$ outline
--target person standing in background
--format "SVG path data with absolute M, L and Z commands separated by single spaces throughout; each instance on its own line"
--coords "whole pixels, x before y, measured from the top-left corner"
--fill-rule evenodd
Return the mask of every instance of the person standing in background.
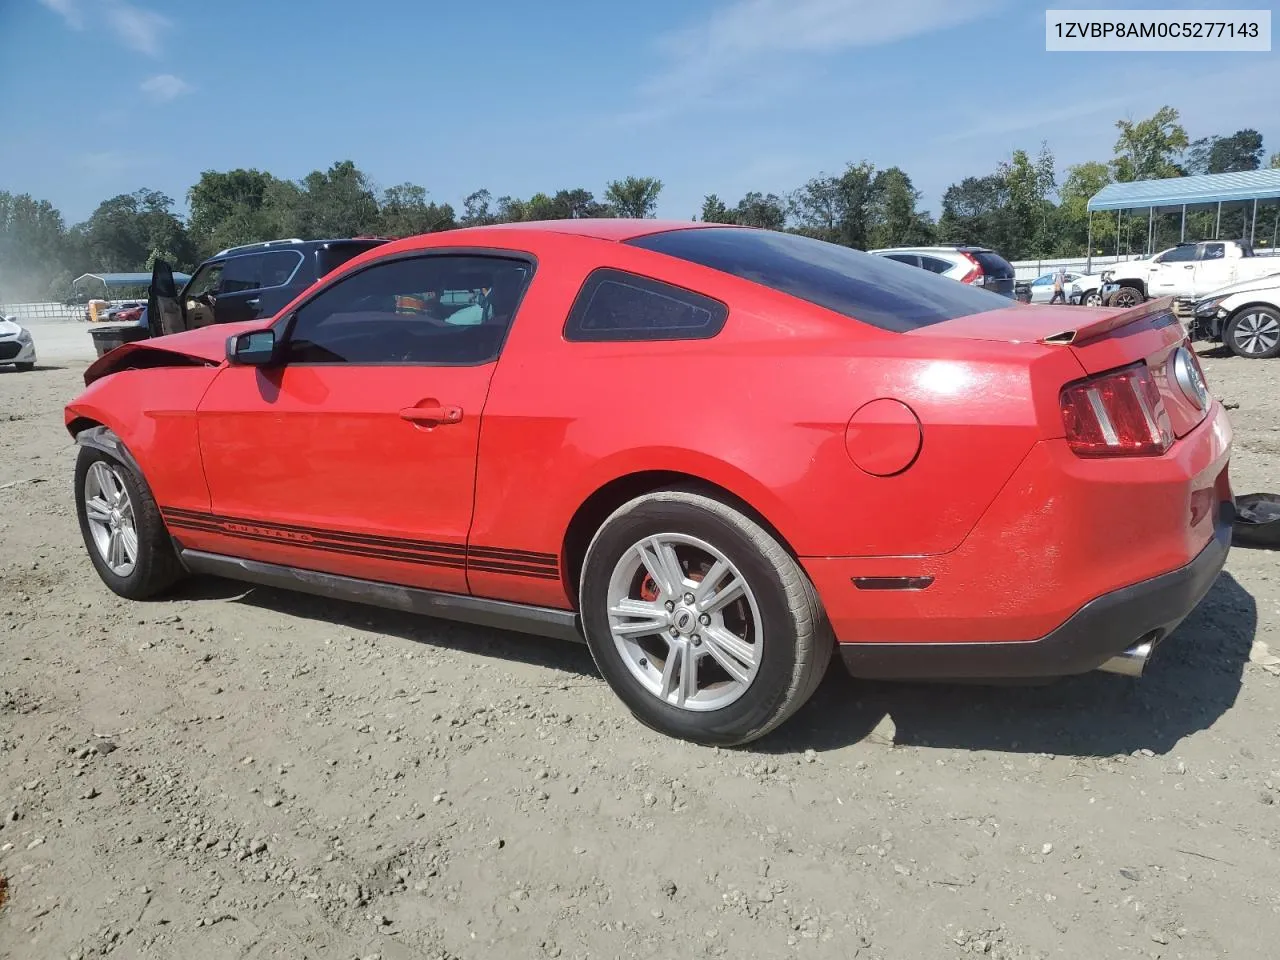
M 1053 285 L 1053 294 L 1050 301 L 1050 305 L 1059 302 L 1066 303 L 1065 292 L 1066 273 L 1064 267 L 1060 267 L 1054 272 Z

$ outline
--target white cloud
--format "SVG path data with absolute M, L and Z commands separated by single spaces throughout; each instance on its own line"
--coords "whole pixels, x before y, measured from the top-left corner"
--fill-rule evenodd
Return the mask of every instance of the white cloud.
M 162 39 L 172 25 L 168 18 L 156 12 L 131 5 L 123 0 L 110 0 L 105 9 L 108 23 L 119 38 L 126 46 L 150 56 L 159 56 L 162 51 Z
M 160 74 L 143 81 L 140 86 L 141 91 L 155 102 L 163 103 L 171 101 L 191 91 L 191 86 L 177 76 L 170 74 Z
M 121 42 L 129 48 L 156 58 L 163 52 L 163 39 L 172 26 L 172 21 L 160 13 L 134 5 L 124 0 L 95 0 L 87 6 L 96 19 L 105 19 L 106 24 Z M 80 0 L 38 0 L 42 5 L 59 15 L 70 28 L 82 31 L 86 25 L 86 9 Z
M 933 142 L 939 146 L 974 140 L 988 140 L 1016 134 L 1026 137 L 1034 135 L 1037 144 L 1042 135 L 1055 133 L 1086 121 L 1092 126 L 1100 126 L 1091 118 L 1117 116 L 1124 111 L 1129 97 L 1112 96 L 1045 110 L 1043 102 L 1038 99 L 1024 111 L 1016 108 L 992 117 L 988 114 L 975 116 L 972 122 L 936 138 Z M 1106 126 L 1107 120 L 1100 124 Z
M 42 5 L 62 17 L 68 26 L 76 30 L 84 29 L 85 22 L 76 0 L 38 0 Z
M 632 116 L 633 121 L 649 120 L 727 93 L 741 93 L 746 85 L 766 93 L 773 80 L 793 76 L 808 58 L 893 43 L 979 19 L 1004 4 L 1003 0 L 820 0 L 732 0 L 702 22 L 666 35 L 659 44 L 663 65 L 641 85 L 639 92 L 645 102 Z

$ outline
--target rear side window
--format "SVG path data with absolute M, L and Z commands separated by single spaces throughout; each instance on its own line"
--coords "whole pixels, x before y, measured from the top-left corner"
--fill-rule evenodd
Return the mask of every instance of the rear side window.
M 978 262 L 986 276 L 998 279 L 1012 279 L 1015 275 L 1015 271 L 1011 264 L 1003 257 L 993 252 L 969 252 L 969 256 L 973 257 Z
M 234 257 L 226 261 L 222 282 L 222 293 L 230 293 L 276 287 L 286 284 L 297 269 L 302 260 L 301 254 L 296 251 L 274 251 Z
M 330 244 L 316 251 L 318 276 L 322 277 L 336 269 L 355 257 L 382 244 L 381 240 L 367 243 L 358 242 Z
M 904 332 L 959 317 L 1010 307 L 1009 299 L 993 292 L 966 285 L 924 270 L 906 271 L 882 257 L 799 235 L 739 227 L 707 227 L 673 230 L 630 239 L 627 243 L 715 269 L 801 299 L 885 330 Z
M 885 254 L 884 256 L 888 259 L 908 265 L 917 267 L 920 266 L 920 259 L 917 255 L 911 254 Z
M 682 288 L 623 271 L 605 268 L 593 271 L 584 284 L 569 314 L 564 331 L 565 339 L 572 341 L 638 341 L 704 339 L 713 337 L 722 329 L 727 317 L 727 307 L 719 301 Z
M 920 259 L 922 267 L 934 273 L 940 274 L 945 273 L 951 269 L 955 265 L 947 260 L 937 257 L 922 255 Z

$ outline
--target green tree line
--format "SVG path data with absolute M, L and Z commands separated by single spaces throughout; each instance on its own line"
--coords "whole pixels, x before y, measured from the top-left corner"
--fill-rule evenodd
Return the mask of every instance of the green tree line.
M 187 193 L 188 217 L 177 215 L 173 197 L 145 188 L 102 201 L 86 221 L 69 227 L 51 202 L 0 190 L 0 303 L 69 297 L 73 277 L 86 272 L 147 270 L 158 256 L 187 271 L 218 250 L 238 244 L 285 237 L 402 236 L 503 222 L 590 217 L 652 217 L 664 183 L 653 177 L 630 176 L 608 183 L 600 196 L 581 186 L 521 199 L 478 190 L 463 199 L 460 209 L 431 199 L 426 188 L 409 182 L 381 189 L 349 159 L 293 182 L 256 169 L 205 171 Z M 1265 155 L 1261 134 L 1251 129 L 1190 140 L 1174 108 L 1166 106 L 1144 120 L 1119 120 L 1113 157 L 1069 166 L 1060 176 L 1047 143 L 1034 153 L 1019 148 L 987 175 L 965 177 L 945 190 L 937 219 L 920 207 L 921 194 L 902 168 L 877 169 L 868 162 L 849 163 L 842 172 L 817 175 L 786 194 L 751 192 L 731 203 L 709 194 L 693 219 L 792 231 L 861 249 L 925 243 L 973 243 L 993 247 L 1012 260 L 1083 255 L 1088 239 L 1087 200 L 1109 182 L 1259 169 Z M 1147 225 L 1094 216 L 1094 253 L 1144 247 Z M 1221 235 L 1243 235 L 1244 210 L 1225 212 Z M 1215 225 L 1202 213 L 1188 224 L 1202 234 Z M 1280 167 L 1279 153 L 1270 156 L 1269 166 Z

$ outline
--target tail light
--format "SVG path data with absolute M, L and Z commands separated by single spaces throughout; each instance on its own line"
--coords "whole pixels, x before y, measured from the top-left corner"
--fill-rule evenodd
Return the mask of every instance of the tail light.
M 1076 455 L 1083 457 L 1159 456 L 1166 452 L 1173 443 L 1172 427 L 1158 389 L 1145 363 L 1141 362 L 1069 385 L 1061 392 L 1060 403 L 1068 444 Z
M 971 265 L 971 269 L 960 279 L 962 283 L 981 286 L 985 284 L 985 275 L 981 264 L 973 257 L 964 251 L 960 251 L 960 255 L 966 259 Z

